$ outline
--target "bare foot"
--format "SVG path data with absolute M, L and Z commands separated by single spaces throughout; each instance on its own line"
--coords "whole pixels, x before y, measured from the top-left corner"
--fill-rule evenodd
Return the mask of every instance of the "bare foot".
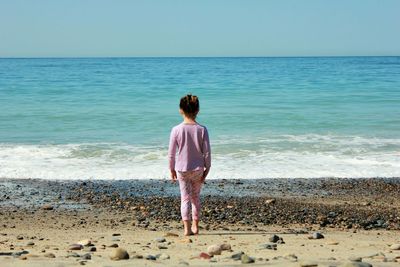
M 193 230 L 187 231 L 185 229 L 184 234 L 185 236 L 189 236 L 195 234 L 191 231 Z
M 193 235 L 198 235 L 199 231 L 197 227 L 193 227 L 192 225 L 191 231 Z

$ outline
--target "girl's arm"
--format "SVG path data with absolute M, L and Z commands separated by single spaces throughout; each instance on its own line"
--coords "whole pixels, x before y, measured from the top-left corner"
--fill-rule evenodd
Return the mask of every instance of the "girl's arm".
M 203 143 L 203 151 L 205 166 L 205 168 L 203 176 L 203 181 L 205 180 L 209 172 L 211 165 L 211 150 L 209 138 L 208 132 L 206 128 L 205 129 Z
M 168 154 L 169 163 L 169 167 L 171 174 L 171 179 L 175 182 L 177 178 L 175 168 L 175 160 L 177 144 L 176 135 L 174 129 L 171 131 L 170 138 Z

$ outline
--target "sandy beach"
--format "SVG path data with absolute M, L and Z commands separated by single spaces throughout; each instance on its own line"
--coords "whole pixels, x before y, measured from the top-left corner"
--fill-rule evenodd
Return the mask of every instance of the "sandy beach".
M 251 180 L 209 180 L 203 189 L 202 229 L 199 236 L 183 237 L 179 219 L 179 191 L 178 186 L 164 180 L 66 181 L 52 181 L 36 179 L 0 179 L 1 228 L 0 233 L 0 266 L 74 266 L 78 265 L 99 266 L 234 266 L 246 263 L 261 266 L 400 266 L 400 205 L 398 198 L 400 191 L 400 180 L 393 179 L 273 179 Z M 115 260 L 115 257 L 127 257 L 125 250 L 130 259 Z

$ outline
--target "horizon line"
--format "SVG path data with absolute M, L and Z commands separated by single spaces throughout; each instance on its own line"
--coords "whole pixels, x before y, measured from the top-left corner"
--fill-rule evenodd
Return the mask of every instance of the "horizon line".
M 330 58 L 363 57 L 400 57 L 400 55 L 306 55 L 302 56 L 34 56 L 30 57 L 22 56 L 0 56 L 0 59 L 73 59 L 94 58 L 92 59 L 99 58 L 107 58 L 111 59 L 122 58 L 164 58 Z

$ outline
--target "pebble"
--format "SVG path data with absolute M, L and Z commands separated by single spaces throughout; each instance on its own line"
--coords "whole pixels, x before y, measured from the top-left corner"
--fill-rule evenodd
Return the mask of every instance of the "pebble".
M 210 256 L 219 255 L 221 255 L 222 249 L 220 245 L 212 245 L 208 247 L 207 251 Z
M 273 243 L 268 243 L 260 245 L 262 249 L 263 248 L 266 249 L 277 250 L 277 244 Z
M 83 239 L 85 240 L 82 240 L 76 243 L 77 244 L 79 244 L 83 246 L 90 246 L 91 244 L 91 240 L 87 239 Z
M 33 246 L 36 244 L 32 241 L 29 241 L 27 244 L 27 246 Z
M 84 260 L 91 260 L 91 254 L 89 253 L 87 253 L 83 255 L 80 257 Z
M 224 243 L 220 245 L 221 249 L 224 251 L 230 251 L 231 249 L 231 245 L 227 243 Z
M 178 237 L 179 235 L 175 233 L 169 232 L 168 232 L 163 236 L 166 237 Z
M 362 257 L 361 257 L 351 256 L 353 257 L 349 257 L 348 259 L 353 262 L 361 262 L 362 261 Z
M 156 255 L 156 259 L 157 258 L 161 260 L 165 260 L 170 259 L 170 256 L 168 254 L 164 253 Z
M 322 234 L 318 232 L 314 232 L 309 238 L 310 239 L 322 239 L 324 238 L 324 234 L 323 236 Z
M 97 250 L 98 249 L 94 246 L 90 246 L 92 247 L 88 247 L 84 248 L 84 251 L 89 252 L 96 252 Z
M 159 244 L 157 245 L 158 249 L 168 249 L 168 247 L 167 246 L 162 244 Z
M 69 246 L 68 250 L 80 250 L 84 247 L 80 244 L 73 244 Z
M 23 240 L 24 238 L 22 235 L 18 235 L 17 238 L 17 240 Z
M 148 255 L 144 258 L 147 260 L 156 260 L 157 258 L 153 255 Z
M 178 242 L 183 243 L 192 243 L 193 242 L 192 239 L 188 238 L 183 238 L 185 239 L 182 239 Z
M 55 254 L 51 253 L 46 253 L 42 256 L 49 258 L 55 258 L 56 257 Z
M 398 244 L 394 244 L 390 246 L 390 249 L 395 250 L 400 250 L 400 243 L 396 243 Z
M 108 247 L 114 248 L 118 248 L 119 246 L 119 245 L 115 243 L 113 244 L 112 244 Z
M 235 252 L 235 253 L 231 255 L 231 258 L 234 260 L 241 260 L 241 256 L 245 253 L 241 251 L 238 252 Z
M 121 248 L 117 248 L 113 250 L 110 256 L 110 259 L 113 260 L 124 260 L 129 259 L 129 255 L 127 251 L 125 249 Z
M 317 263 L 313 262 L 302 262 L 301 264 L 300 262 L 300 267 L 317 267 L 318 265 Z
M 45 210 L 53 210 L 54 208 L 52 205 L 46 204 L 42 206 L 42 209 Z
M 163 237 L 158 237 L 160 238 L 156 238 L 155 241 L 161 243 L 166 242 L 166 239 Z
M 253 263 L 255 262 L 254 258 L 247 256 L 249 255 L 243 254 L 241 256 L 241 263 L 246 264 Z
M 119 233 L 113 233 L 112 236 L 121 236 L 121 234 Z
M 340 267 L 374 267 L 370 264 L 365 262 L 348 262 L 350 263 L 345 263 L 341 265 L 338 266 Z
M 271 235 L 269 238 L 269 242 L 275 243 L 281 238 L 279 236 L 274 234 L 275 235 Z

